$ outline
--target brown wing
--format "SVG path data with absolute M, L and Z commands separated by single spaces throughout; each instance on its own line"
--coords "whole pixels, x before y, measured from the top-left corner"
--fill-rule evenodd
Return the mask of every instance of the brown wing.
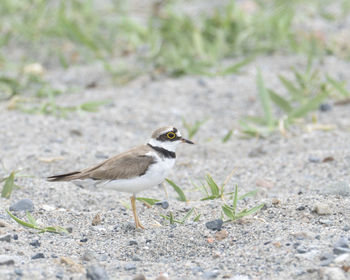
M 149 166 L 155 162 L 154 157 L 144 155 L 152 149 L 145 145 L 131 150 L 113 157 L 101 163 L 96 166 L 79 171 L 60 175 L 52 176 L 47 179 L 50 181 L 67 181 L 79 179 L 111 180 L 120 179 L 126 179 L 131 178 L 145 174 Z

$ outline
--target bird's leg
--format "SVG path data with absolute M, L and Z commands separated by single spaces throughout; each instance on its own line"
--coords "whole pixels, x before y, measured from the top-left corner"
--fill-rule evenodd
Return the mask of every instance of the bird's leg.
M 144 229 L 144 228 L 141 224 L 138 217 L 136 209 L 136 198 L 134 194 L 130 199 L 131 199 L 131 204 L 134 217 L 135 223 L 136 228 L 139 228 Z

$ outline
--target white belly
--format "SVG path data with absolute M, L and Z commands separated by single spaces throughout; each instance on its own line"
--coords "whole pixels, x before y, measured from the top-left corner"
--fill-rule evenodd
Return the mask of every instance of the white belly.
M 166 158 L 162 159 L 158 158 L 158 161 L 150 166 L 145 174 L 141 176 L 128 179 L 122 179 L 109 181 L 104 184 L 100 185 L 101 188 L 112 189 L 118 191 L 131 193 L 135 194 L 139 192 L 153 187 L 158 185 L 164 181 L 172 167 L 173 167 L 175 163 L 175 159 L 170 158 Z

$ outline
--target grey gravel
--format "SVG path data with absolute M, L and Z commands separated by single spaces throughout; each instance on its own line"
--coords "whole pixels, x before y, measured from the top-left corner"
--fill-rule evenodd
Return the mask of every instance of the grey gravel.
M 219 270 L 215 270 L 217 269 L 209 271 L 204 272 L 203 277 L 203 278 L 208 279 L 213 279 L 217 278 L 220 274 Z
M 0 266 L 14 265 L 15 263 L 15 261 L 13 257 L 5 255 L 0 255 Z
M 35 240 L 29 243 L 31 246 L 37 247 L 40 247 L 41 243 L 40 244 L 39 240 Z
M 87 270 L 86 275 L 87 279 L 94 280 L 108 280 L 109 278 L 105 269 L 100 266 L 96 265 L 93 265 L 87 268 Z
M 17 202 L 11 205 L 9 209 L 11 211 L 26 211 L 33 212 L 34 210 L 34 203 L 29 199 L 22 199 Z
M 146 278 L 143 274 L 139 274 L 137 275 L 133 278 L 131 279 L 134 280 L 146 280 Z

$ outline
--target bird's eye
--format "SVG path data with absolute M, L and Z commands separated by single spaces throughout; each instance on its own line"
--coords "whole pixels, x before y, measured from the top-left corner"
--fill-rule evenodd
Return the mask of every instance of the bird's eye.
M 173 139 L 177 136 L 176 135 L 174 132 L 169 132 L 168 131 L 167 136 L 169 139 Z

